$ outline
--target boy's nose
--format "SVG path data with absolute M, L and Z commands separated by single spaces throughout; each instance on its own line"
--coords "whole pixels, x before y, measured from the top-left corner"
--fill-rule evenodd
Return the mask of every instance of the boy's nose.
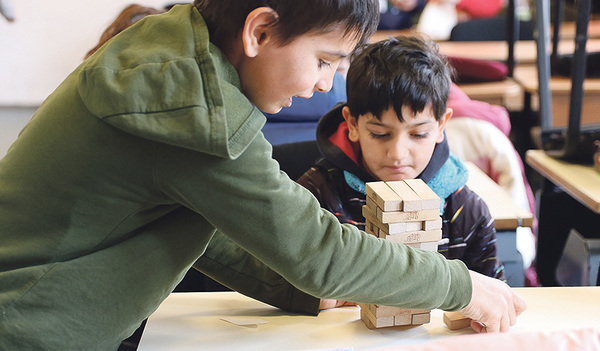
M 320 77 L 315 86 L 316 91 L 323 92 L 327 92 L 331 90 L 333 84 L 333 80 L 335 72 L 335 70 L 333 73 Z
M 406 146 L 407 144 L 398 138 L 393 140 L 391 145 L 388 150 L 388 156 L 392 159 L 398 161 L 400 161 L 405 158 L 408 154 L 408 149 Z

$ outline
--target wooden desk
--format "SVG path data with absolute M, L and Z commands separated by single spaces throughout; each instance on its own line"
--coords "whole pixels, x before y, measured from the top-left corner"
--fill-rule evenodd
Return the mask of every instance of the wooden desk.
M 520 208 L 508 194 L 508 193 L 490 178 L 481 170 L 470 161 L 465 163 L 469 171 L 469 179 L 467 183 L 468 187 L 477 193 L 485 202 L 489 208 L 495 223 L 496 230 L 513 230 L 519 227 L 531 227 L 533 222 L 533 214 L 528 210 Z
M 442 322 L 442 310 L 432 310 L 430 323 L 414 327 L 397 327 L 369 330 L 360 319 L 359 307 L 344 307 L 323 311 L 316 317 L 288 313 L 234 292 L 214 293 L 175 293 L 170 295 L 149 319 L 138 348 L 139 351 L 164 350 L 176 350 L 180 351 L 204 349 L 213 351 L 226 350 L 321 350 L 331 348 L 349 350 L 370 350 L 387 347 L 391 348 L 425 343 L 442 339 L 449 343 L 458 336 L 475 333 L 469 328 L 455 331 L 448 330 Z M 514 290 L 527 301 L 528 308 L 518 319 L 517 324 L 511 328 L 509 334 L 522 335 L 526 333 L 560 333 L 566 330 L 580 330 L 584 328 L 598 328 L 598 317 L 600 313 L 600 287 L 579 287 L 575 288 L 519 288 Z M 261 319 L 268 323 L 254 326 L 240 326 L 221 320 L 221 318 Z M 461 349 L 454 342 L 455 349 Z
M 497 243 L 497 256 L 503 263 L 505 267 L 506 279 L 507 284 L 513 287 L 520 287 L 525 285 L 525 274 L 523 260 L 521 253 L 517 249 L 517 229 L 520 227 L 531 227 L 533 222 L 533 216 L 530 211 L 519 207 L 504 189 L 503 189 L 475 165 L 471 162 L 464 162 L 469 171 L 469 178 L 467 185 L 481 197 L 487 205 L 493 218 L 495 223 Z
M 526 153 L 526 162 L 544 177 L 563 189 L 574 198 L 587 207 L 596 213 L 600 214 L 600 174 L 594 170 L 593 166 L 587 165 L 573 164 L 550 157 L 542 150 L 528 150 Z
M 571 87 L 571 79 L 567 77 L 553 76 L 550 80 L 550 88 L 552 95 L 552 106 L 553 122 L 552 126 L 559 127 L 565 127 L 568 123 L 569 110 Z M 600 108 L 600 78 L 589 78 L 584 81 L 584 100 L 582 108 L 581 121 L 582 124 L 596 123 L 600 122 L 600 115 L 598 112 Z M 537 67 L 533 66 L 516 66 L 514 73 L 514 78 L 523 88 L 526 94 L 530 94 L 531 102 L 526 108 L 537 110 L 539 103 L 537 92 L 539 84 Z
M 600 237 L 600 176 L 591 165 L 573 164 L 550 157 L 541 150 L 527 150 L 525 159 L 528 165 L 538 172 L 544 179 L 538 197 L 538 231 L 536 267 L 540 283 L 544 286 L 555 286 L 560 285 L 556 273 L 566 243 L 571 230 L 574 229 L 585 237 L 592 239 Z M 589 274 L 598 274 L 596 271 Z
M 505 41 L 438 41 L 437 43 L 442 54 L 449 56 L 453 56 L 485 60 L 507 61 L 508 53 L 508 43 Z M 515 58 L 518 64 L 523 65 L 535 65 L 537 57 L 537 48 L 535 40 L 524 40 L 515 42 Z M 390 37 L 401 35 L 420 35 L 413 30 L 402 30 L 400 31 L 377 31 L 371 38 L 370 42 L 376 42 Z M 573 53 L 575 48 L 575 44 L 573 39 L 563 39 L 559 42 L 558 53 Z M 588 51 L 600 51 L 600 38 L 588 39 L 586 47 Z
M 575 38 L 576 29 L 575 22 L 570 21 L 568 22 L 564 22 L 561 27 L 560 34 L 561 39 L 571 39 Z M 600 38 L 600 20 L 590 20 L 588 27 L 588 38 Z
M 508 110 L 515 111 L 519 111 L 523 109 L 523 88 L 518 82 L 511 78 L 508 78 L 502 81 L 474 83 L 463 83 L 457 84 L 466 95 L 473 100 L 483 101 L 492 104 L 506 107 Z

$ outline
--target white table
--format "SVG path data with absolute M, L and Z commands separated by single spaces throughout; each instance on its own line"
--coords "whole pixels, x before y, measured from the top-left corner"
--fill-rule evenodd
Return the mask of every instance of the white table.
M 328 350 L 332 349 L 361 350 L 427 342 L 459 335 L 475 333 L 469 328 L 453 331 L 447 329 L 442 320 L 443 311 L 432 310 L 430 324 L 412 327 L 398 327 L 369 330 L 360 319 L 358 307 L 344 307 L 321 312 L 318 317 L 290 314 L 234 292 L 214 293 L 175 293 L 168 297 L 155 313 L 149 318 L 139 346 L 138 351 L 159 350 L 296 350 Z M 528 302 L 528 309 L 519 317 L 517 325 L 513 326 L 510 332 L 548 332 L 569 329 L 600 328 L 600 287 L 563 287 L 559 288 L 514 288 Z M 243 318 L 258 318 L 269 322 L 252 327 L 236 325 L 219 319 L 228 317 Z

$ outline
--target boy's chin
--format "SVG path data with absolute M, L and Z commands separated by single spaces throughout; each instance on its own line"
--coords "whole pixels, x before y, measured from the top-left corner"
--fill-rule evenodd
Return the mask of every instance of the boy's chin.
M 256 106 L 264 113 L 269 114 L 276 114 L 280 112 L 283 108 L 283 107 L 270 106 L 266 106 L 261 108 L 260 106 Z

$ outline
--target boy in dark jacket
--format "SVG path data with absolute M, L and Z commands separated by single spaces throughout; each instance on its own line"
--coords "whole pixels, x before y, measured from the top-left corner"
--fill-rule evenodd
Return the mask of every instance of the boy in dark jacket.
M 439 55 L 435 46 L 415 37 L 398 37 L 367 46 L 352 62 L 348 74 L 347 92 L 348 103 L 339 104 L 321 119 L 317 131 L 317 139 L 323 157 L 297 181 L 316 196 L 323 207 L 335 214 L 342 223 L 352 223 L 364 230 L 364 219 L 361 209 L 365 202 L 365 182 L 381 180 L 390 181 L 419 178 L 426 182 L 442 200 L 440 211 L 443 221 L 443 237 L 448 239 L 448 243 L 439 246 L 439 252 L 447 258 L 463 260 L 469 269 L 494 278 L 505 280 L 504 267 L 497 257 L 496 236 L 493 219 L 487 206 L 480 197 L 467 187 L 468 171 L 458 158 L 450 153 L 444 131 L 445 126 L 452 113 L 447 104 L 451 78 L 447 62 Z

